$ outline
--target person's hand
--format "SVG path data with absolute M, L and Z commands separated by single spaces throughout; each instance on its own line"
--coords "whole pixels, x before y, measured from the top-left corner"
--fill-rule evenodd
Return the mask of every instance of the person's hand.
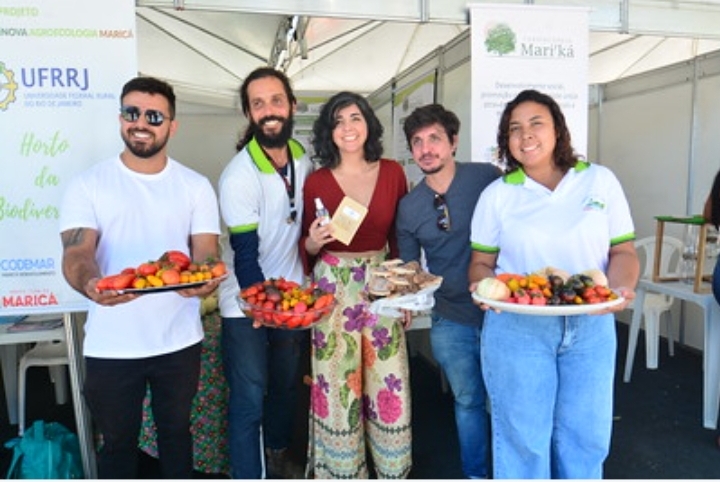
M 308 251 L 315 252 L 319 252 L 323 246 L 335 240 L 335 239 L 332 233 L 333 229 L 331 224 L 320 225 L 325 218 L 316 218 L 311 224 L 309 228 L 308 239 L 312 244 L 312 246 L 308 246 Z
M 404 329 L 407 330 L 411 328 L 412 323 L 414 315 L 413 314 L 411 310 L 403 309 L 401 308 L 400 310 L 402 314 L 400 321 Z
M 623 287 L 619 287 L 617 288 L 611 288 L 616 292 L 622 297 L 625 298 L 623 302 L 615 305 L 608 308 L 603 309 L 596 312 L 592 313 L 597 315 L 613 313 L 618 312 L 625 310 L 636 296 L 635 290 L 629 288 Z
M 115 290 L 104 290 L 102 291 L 97 288 L 97 284 L 100 278 L 92 278 L 85 284 L 85 293 L 89 299 L 103 306 L 112 306 L 128 302 L 134 300 L 141 295 L 134 293 L 121 293 Z

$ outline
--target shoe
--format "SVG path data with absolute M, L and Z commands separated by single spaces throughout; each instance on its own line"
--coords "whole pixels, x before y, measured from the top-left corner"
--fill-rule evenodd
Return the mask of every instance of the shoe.
M 301 466 L 290 458 L 287 452 L 287 449 L 281 449 L 277 450 L 271 449 L 265 449 L 266 459 L 266 466 L 267 478 L 276 479 L 304 479 L 304 471 Z

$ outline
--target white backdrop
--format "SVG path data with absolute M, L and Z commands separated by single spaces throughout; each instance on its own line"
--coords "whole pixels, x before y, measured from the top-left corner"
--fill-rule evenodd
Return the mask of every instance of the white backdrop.
M 79 311 L 86 308 L 85 300 L 64 282 L 61 267 L 61 245 L 58 230 L 59 205 L 64 187 L 71 177 L 94 162 L 120 152 L 122 145 L 118 126 L 119 96 L 122 85 L 137 73 L 137 63 L 134 0 L 100 2 L 93 0 L 17 0 L 13 6 L 0 7 L 0 144 L 0 232 L 0 315 Z
M 523 89 L 535 89 L 553 97 L 563 110 L 573 139 L 573 147 L 582 155 L 587 155 L 587 108 L 588 102 L 587 79 L 589 62 L 588 53 L 588 9 L 572 7 L 556 7 L 479 4 L 470 4 L 472 32 L 472 124 L 474 128 L 472 146 L 472 159 L 490 162 L 496 161 L 496 137 L 498 122 L 505 105 Z

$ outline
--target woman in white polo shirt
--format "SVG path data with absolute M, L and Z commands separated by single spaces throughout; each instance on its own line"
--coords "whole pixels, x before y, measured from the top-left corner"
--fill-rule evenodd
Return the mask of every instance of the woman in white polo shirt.
M 473 253 L 469 274 L 471 284 L 500 273 L 531 273 L 549 265 L 575 274 L 594 267 L 606 273 L 611 287 L 627 299 L 610 310 L 621 311 L 633 297 L 640 269 L 633 243 L 635 235 L 629 207 L 619 182 L 607 168 L 581 160 L 572 147 L 570 134 L 559 105 L 548 95 L 528 89 L 507 104 L 500 121 L 497 138 L 500 159 L 506 163 L 506 174 L 484 190 L 475 209 L 471 229 Z M 616 350 L 615 321 L 613 313 L 572 316 L 534 316 L 487 310 L 481 345 L 483 373 L 491 405 L 494 478 L 602 478 L 602 465 L 609 451 L 612 422 L 613 386 Z

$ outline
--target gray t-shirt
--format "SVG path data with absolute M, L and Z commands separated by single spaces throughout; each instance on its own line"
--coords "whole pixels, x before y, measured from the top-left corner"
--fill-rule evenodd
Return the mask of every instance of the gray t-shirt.
M 437 315 L 462 324 L 478 326 L 482 323 L 484 313 L 472 302 L 467 273 L 471 258 L 470 237 L 470 225 L 476 204 L 483 189 L 502 174 L 496 167 L 487 163 L 456 163 L 456 173 L 444 197 L 450 220 L 450 230 L 444 231 L 438 227 L 438 219 L 442 212 L 435 208 L 434 198 L 436 193 L 426 183 L 424 179 L 400 201 L 396 221 L 399 255 L 404 261 L 421 260 L 421 248 L 424 252 L 428 270 L 433 274 L 443 276 L 443 283 L 435 294 L 435 305 L 433 310 Z

